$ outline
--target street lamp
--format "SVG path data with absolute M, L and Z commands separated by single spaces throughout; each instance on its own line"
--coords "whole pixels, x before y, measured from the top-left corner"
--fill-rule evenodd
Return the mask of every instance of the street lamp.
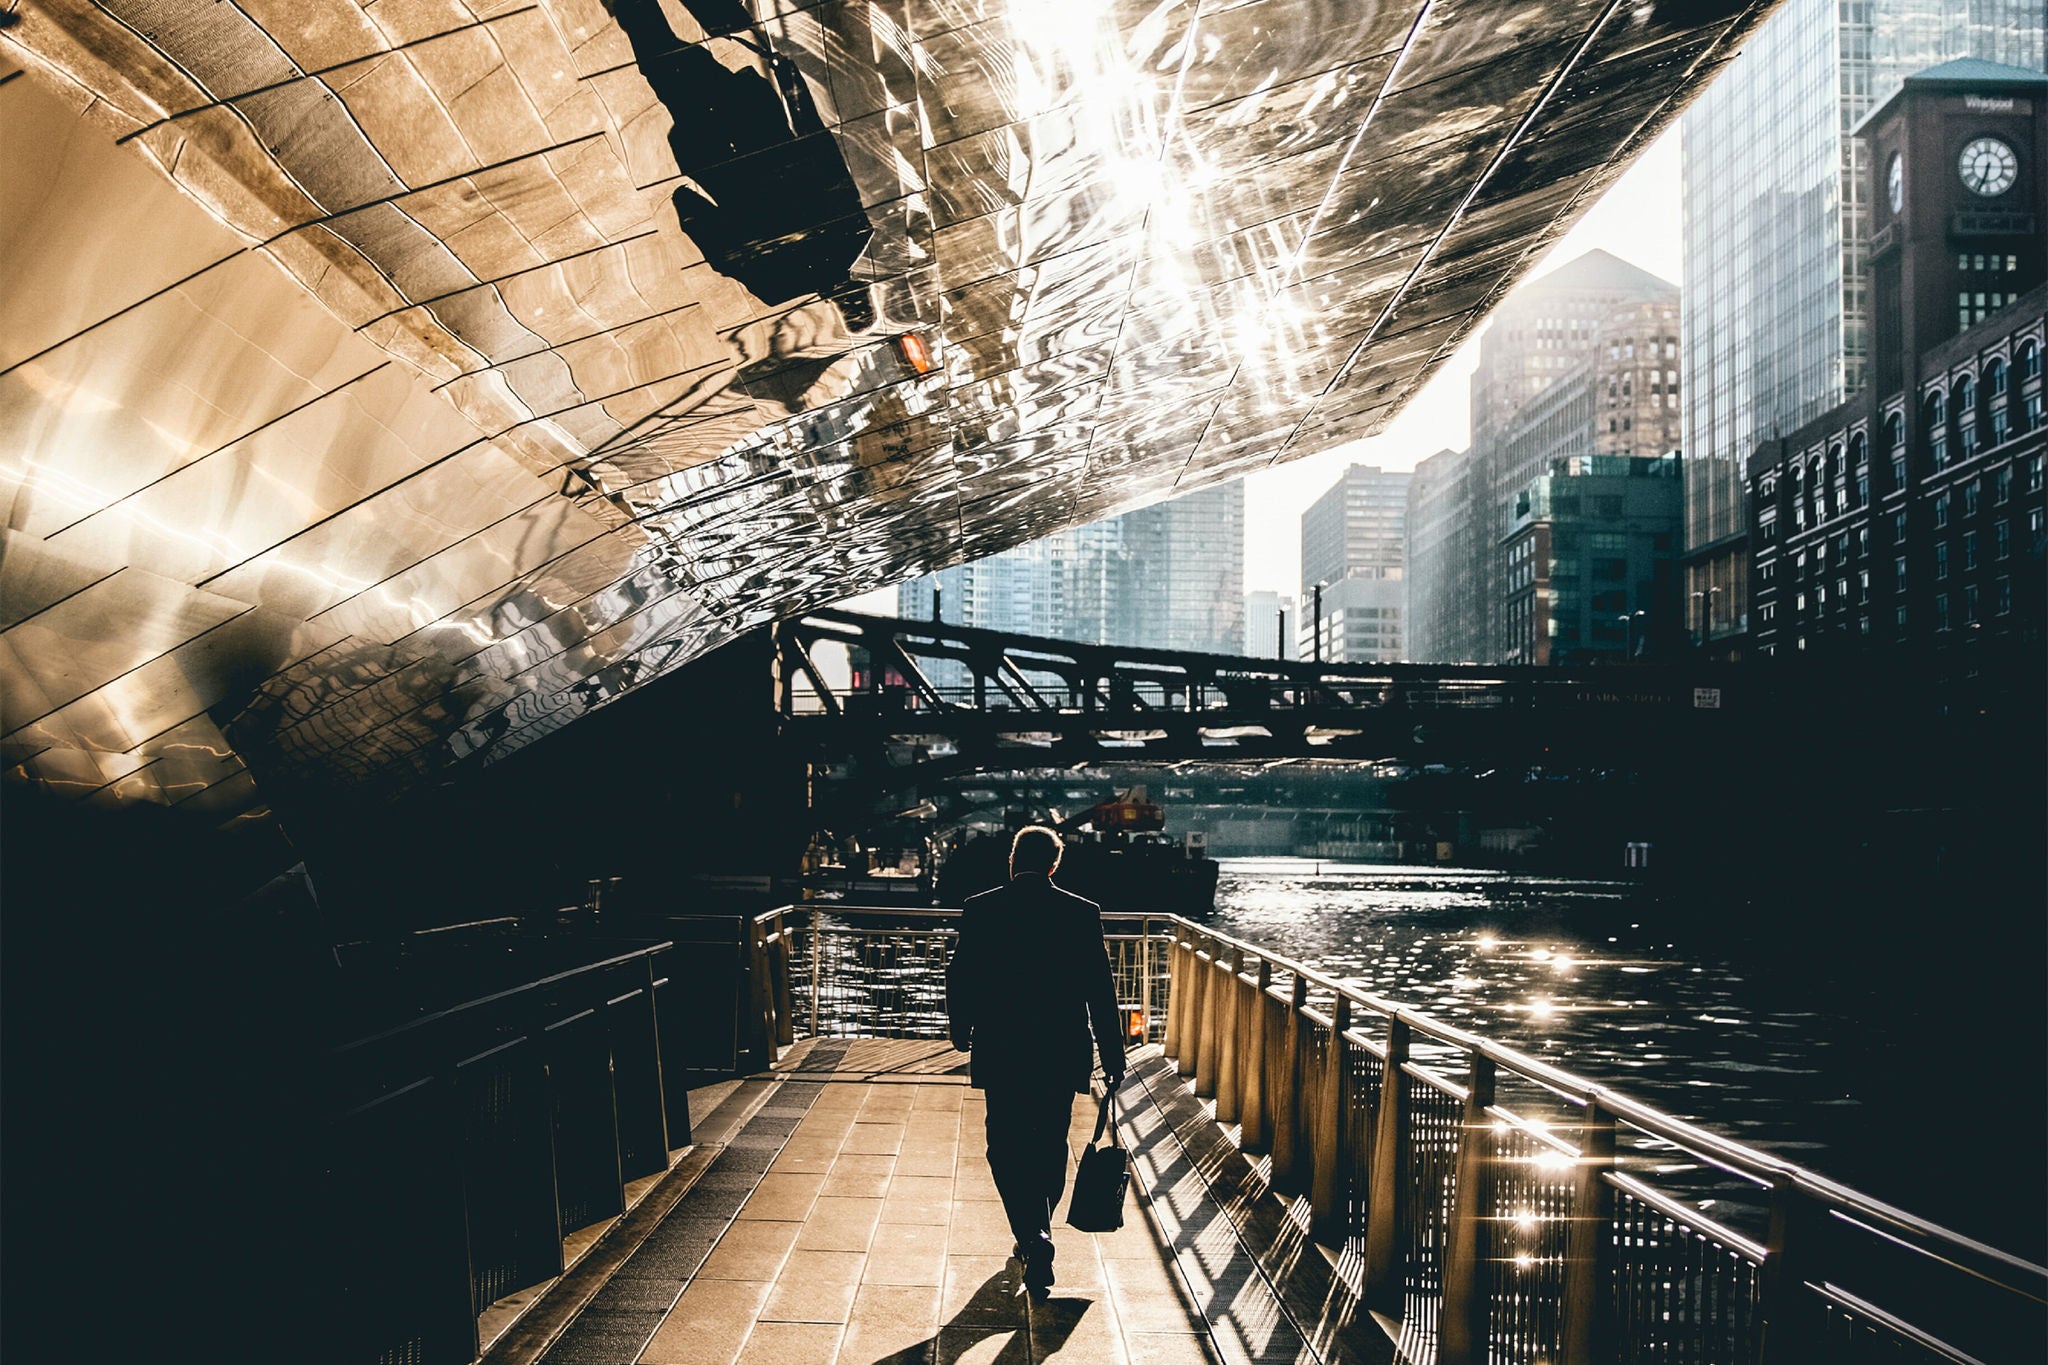
M 1644 610 L 1638 610 L 1631 614 L 1624 614 L 1617 618 L 1625 627 L 1625 659 L 1634 658 L 1637 651 L 1637 634 L 1639 629 L 1638 622 L 1647 615 Z
M 1323 589 L 1327 586 L 1326 581 L 1319 581 L 1313 585 L 1313 636 L 1314 662 L 1320 664 L 1323 659 L 1323 632 L 1324 626 L 1322 604 Z

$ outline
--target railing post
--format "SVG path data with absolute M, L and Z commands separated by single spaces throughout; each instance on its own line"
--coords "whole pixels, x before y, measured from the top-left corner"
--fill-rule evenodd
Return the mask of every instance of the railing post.
M 1615 1164 L 1615 1125 L 1613 1116 L 1595 1103 L 1588 1103 L 1579 1158 L 1575 1165 L 1567 1254 L 1562 1365 L 1610 1365 L 1617 1357 L 1613 1287 L 1615 1191 L 1607 1178 Z
M 1367 1308 L 1396 1318 L 1404 1315 L 1406 1256 L 1412 1213 L 1410 1191 L 1410 1081 L 1404 1070 L 1409 1055 L 1410 1029 L 1405 1021 L 1390 1017 L 1384 1070 L 1375 1131 L 1364 1274 L 1364 1297 Z
M 1178 1066 L 1179 1074 L 1190 1078 L 1190 1086 L 1195 1085 L 1202 1053 L 1207 980 L 1203 965 L 1203 956 L 1199 939 L 1190 937 L 1185 973 L 1188 990 L 1187 1014 L 1184 1020 L 1183 1047 Z
M 771 966 L 774 990 L 775 1040 L 778 1047 L 788 1047 L 795 1042 L 787 917 L 778 915 Z
M 1493 1121 L 1488 1111 L 1494 1102 L 1495 1066 L 1491 1059 L 1476 1053 L 1470 1057 L 1470 1085 L 1462 1116 L 1455 1170 L 1453 1203 L 1444 1255 L 1438 1365 L 1485 1365 L 1490 1313 L 1497 1165 L 1494 1152 Z
M 1261 956 L 1248 1000 L 1249 1007 L 1244 1027 L 1243 1069 L 1240 1150 L 1250 1153 L 1262 1153 L 1270 1150 L 1271 1134 L 1269 1084 L 1269 1069 L 1267 1063 L 1267 1025 L 1270 1008 L 1271 962 Z
M 1216 1089 L 1216 1118 L 1219 1123 L 1235 1122 L 1241 1114 L 1240 1034 L 1242 1023 L 1241 994 L 1242 948 L 1233 948 L 1228 952 L 1227 967 L 1219 960 L 1217 981 L 1219 992 L 1219 1040 Z
M 773 1041 L 772 1003 L 767 976 L 767 954 L 763 927 L 755 919 L 744 919 L 746 960 L 745 1056 L 748 1069 L 758 1071 L 769 1069 L 775 1059 Z
M 1345 1205 L 1347 1160 L 1343 1139 L 1349 1065 L 1345 1035 L 1350 1026 L 1350 1000 L 1340 993 L 1334 1002 L 1330 1040 L 1325 1052 L 1314 1127 L 1314 1151 L 1311 1196 L 1311 1236 L 1324 1245 L 1341 1247 L 1348 1230 Z
M 1169 1060 L 1178 1058 L 1181 1033 L 1180 1016 L 1184 995 L 1181 964 L 1183 954 L 1179 932 L 1177 927 L 1167 951 L 1168 996 L 1162 1052 Z
M 1307 996 L 1307 981 L 1297 973 L 1293 981 L 1284 1026 L 1280 1031 L 1280 1054 L 1274 1076 L 1276 1096 L 1273 1111 L 1272 1189 L 1281 1194 L 1299 1193 L 1307 1182 L 1301 1177 L 1304 1158 L 1301 1124 L 1302 1053 L 1305 1046 L 1303 1013 Z
M 1221 973 L 1226 970 L 1221 956 L 1220 945 L 1211 944 L 1209 965 L 1199 970 L 1201 981 L 1201 1012 L 1198 1053 L 1196 1061 L 1194 1094 L 1199 1098 L 1212 1098 L 1216 1095 L 1222 1023 Z
M 1821 1311 L 1818 1297 L 1806 1287 L 1809 1266 L 1816 1260 L 1815 1245 L 1820 1230 L 1814 1206 L 1790 1176 L 1781 1173 L 1773 1176 L 1765 1258 L 1758 1287 L 1758 1365 L 1784 1365 L 1823 1358 L 1820 1346 Z

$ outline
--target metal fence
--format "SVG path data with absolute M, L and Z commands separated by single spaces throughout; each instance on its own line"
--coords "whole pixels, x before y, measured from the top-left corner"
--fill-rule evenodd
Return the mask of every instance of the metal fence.
M 1439 1365 L 1575 1365 L 1640 1361 L 1751 1365 L 2038 1361 L 2048 1357 L 2048 1271 L 1495 1043 L 1174 916 L 1143 916 L 1106 922 L 1120 999 L 1133 1035 L 1158 1044 L 1279 1195 L 1305 1199 L 1312 1236 L 1335 1254 L 1339 1277 L 1360 1306 L 1396 1323 L 1404 1356 Z M 763 1044 L 806 1036 L 944 1037 L 944 971 L 958 912 L 789 907 L 759 918 L 754 929 L 756 1015 Z M 1702 1169 L 1751 1192 L 1759 1226 L 1739 1229 L 1663 1178 L 1673 1168 Z

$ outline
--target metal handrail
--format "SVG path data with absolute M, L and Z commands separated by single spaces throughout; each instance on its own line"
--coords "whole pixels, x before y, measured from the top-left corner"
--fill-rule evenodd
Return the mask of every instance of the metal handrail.
M 1109 914 L 1105 919 L 1135 920 L 1146 926 L 1143 937 L 1157 937 L 1151 925 L 1170 925 L 1175 935 L 1243 954 L 1242 962 L 1261 961 L 1435 1040 L 1535 1084 L 1576 1105 L 1595 1107 L 1638 1131 L 1663 1140 L 1761 1186 L 1789 1186 L 1819 1200 L 1835 1215 L 1877 1221 L 1911 1238 L 1904 1246 L 2037 1302 L 2048 1302 L 2048 1268 L 1914 1215 L 1812 1171 L 1687 1122 L 1601 1084 L 1580 1077 L 1507 1046 L 1355 986 L 1301 962 L 1171 914 Z M 888 917 L 941 922 L 959 918 L 960 909 L 872 907 L 819 903 L 784 906 L 755 917 L 764 933 L 792 913 Z M 1432 1073 L 1433 1081 L 1462 1096 L 1462 1087 Z M 1326 1027 L 1334 1022 L 1320 1011 L 1305 1011 Z M 1715 1223 L 1715 1232 L 1755 1246 Z M 1357 1040 L 1384 1056 L 1384 1049 L 1361 1037 Z M 1269 997 L 1285 1001 L 1285 994 L 1268 990 Z M 1881 1227 L 1870 1230 L 1899 1242 Z M 1692 1220 L 1709 1223 L 1694 1210 Z

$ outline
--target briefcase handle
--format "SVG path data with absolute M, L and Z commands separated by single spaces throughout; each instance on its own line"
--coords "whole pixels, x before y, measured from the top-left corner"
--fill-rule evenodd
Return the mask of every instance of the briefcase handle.
M 1111 1120 L 1115 1101 L 1114 1091 L 1106 1091 L 1101 1100 L 1096 1124 L 1090 1140 L 1091 1147 L 1100 1141 L 1106 1128 L 1111 1136 L 1112 1147 L 1122 1147 L 1120 1132 Z

